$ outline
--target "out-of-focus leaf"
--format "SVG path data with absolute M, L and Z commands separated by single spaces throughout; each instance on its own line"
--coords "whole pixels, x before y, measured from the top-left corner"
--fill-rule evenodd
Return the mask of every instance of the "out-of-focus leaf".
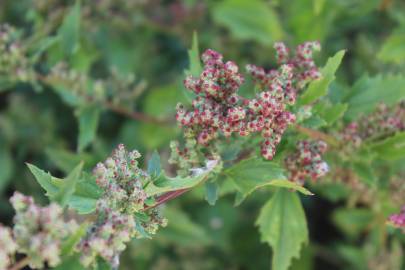
M 371 145 L 371 150 L 377 153 L 379 158 L 387 159 L 388 160 L 392 160 L 399 159 L 405 157 L 405 132 L 400 132 L 395 135 L 390 137 L 386 139 L 381 142 Z
M 374 174 L 371 166 L 365 162 L 360 161 L 356 161 L 352 163 L 352 166 L 354 170 L 359 177 L 361 181 L 368 185 L 370 187 L 372 187 L 376 185 L 376 181 L 377 181 L 375 174 Z
M 81 1 L 77 0 L 74 5 L 66 15 L 58 32 L 58 34 L 60 37 L 60 43 L 66 55 L 70 55 L 77 49 L 79 45 L 80 31 L 80 21 L 81 11 L 80 2 Z
M 327 94 L 328 88 L 330 84 L 335 78 L 335 74 L 342 60 L 346 50 L 342 50 L 338 52 L 333 56 L 329 58 L 325 66 L 321 70 L 322 77 L 319 79 L 314 81 L 309 84 L 308 88 L 300 98 L 299 100 L 299 104 L 304 105 L 310 104 L 318 99 L 323 96 Z
M 160 175 L 161 171 L 161 164 L 160 157 L 159 153 L 155 150 L 152 154 L 151 158 L 149 159 L 148 164 L 147 171 L 149 175 L 153 178 L 154 178 Z
M 345 116 L 349 121 L 357 118 L 362 115 L 368 114 L 375 110 L 378 103 L 384 103 L 389 106 L 397 103 L 405 97 L 405 88 L 402 86 L 405 85 L 405 76 L 401 75 L 378 75 L 375 77 L 364 76 L 357 81 L 350 92 L 349 96 L 346 97 L 346 101 L 348 102 L 349 106 Z
M 283 31 L 276 13 L 273 10 L 269 5 L 264 2 L 257 0 L 243 1 L 245 0 L 224 0 L 212 6 L 212 12 L 214 20 L 218 23 L 228 28 L 236 38 L 244 40 L 253 40 L 265 45 L 271 45 L 274 41 L 281 40 L 283 36 Z
M 74 254 L 76 255 L 69 256 L 64 258 L 60 264 L 54 268 L 52 269 L 57 270 L 73 270 L 71 269 L 80 270 L 86 270 L 86 268 L 81 265 L 80 260 L 80 255 L 78 254 Z
M 336 225 L 343 231 L 347 234 L 351 236 L 355 236 L 357 235 L 368 226 L 369 226 L 373 218 L 373 215 L 370 209 L 362 208 L 349 209 L 345 208 L 342 208 L 335 211 L 333 215 L 333 219 Z
M 343 116 L 349 106 L 345 103 L 337 103 L 332 105 L 323 103 L 320 102 L 314 106 L 313 111 L 317 114 L 329 125 L 331 125 Z
M 401 28 L 394 30 L 394 32 L 386 39 L 377 55 L 378 58 L 386 62 L 392 62 L 398 64 L 405 62 L 405 27 L 401 27 Z
M 78 150 L 80 152 L 84 150 L 84 148 L 88 146 L 95 138 L 98 125 L 99 121 L 100 109 L 97 105 L 90 105 L 85 107 L 80 110 L 78 115 L 79 125 Z
M 67 173 L 73 170 L 73 169 L 79 162 L 83 161 L 86 163 L 83 165 L 94 165 L 92 164 L 96 162 L 95 161 L 93 156 L 88 154 L 89 153 L 82 153 L 78 154 L 65 149 L 47 148 L 46 151 L 47 156 L 51 162 L 52 162 L 60 169 L 64 172 Z
M 314 13 L 317 15 L 321 13 L 323 9 L 325 4 L 325 0 L 313 0 L 313 3 Z
M 6 188 L 13 174 L 14 169 L 14 165 L 11 154 L 8 148 L 2 143 L 0 143 L 0 195 L 4 189 L 5 188 Z
M 204 245 L 210 244 L 212 241 L 206 230 L 202 226 L 197 223 L 193 222 L 187 214 L 176 208 L 170 207 L 164 208 L 164 215 L 169 221 L 169 226 L 160 230 L 158 236 L 156 240 L 160 240 L 172 242 L 184 246 L 196 246 L 200 247 Z
M 190 69 L 184 71 L 186 75 L 191 75 L 197 77 L 199 76 L 202 71 L 199 48 L 198 43 L 198 37 L 197 32 L 194 32 L 193 35 L 192 44 L 191 49 L 188 50 L 189 68 Z
M 293 258 L 298 258 L 300 254 L 301 246 L 308 242 L 308 232 L 305 214 L 298 196 L 295 192 L 291 192 L 283 188 L 279 188 L 275 193 L 271 199 L 264 205 L 256 222 L 256 224 L 259 228 L 262 242 L 267 242 L 272 248 L 273 252 L 272 265 L 272 269 L 277 270 L 287 270 L 289 267 Z

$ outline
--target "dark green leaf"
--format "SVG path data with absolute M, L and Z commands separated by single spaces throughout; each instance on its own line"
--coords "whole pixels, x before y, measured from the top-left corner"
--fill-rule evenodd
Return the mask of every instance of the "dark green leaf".
M 81 1 L 77 0 L 75 4 L 69 11 L 65 17 L 60 28 L 59 29 L 58 34 L 60 38 L 61 45 L 66 55 L 70 55 L 77 49 L 79 45 L 80 31 L 80 23 L 81 11 L 80 2 Z
M 299 104 L 304 105 L 310 104 L 318 99 L 323 96 L 327 94 L 328 88 L 330 84 L 335 78 L 335 73 L 340 65 L 346 50 L 342 50 L 338 52 L 333 56 L 329 58 L 325 66 L 321 70 L 322 77 L 319 79 L 314 81 L 309 84 L 308 88 L 300 98 L 299 100 Z
M 99 121 L 100 110 L 99 106 L 94 105 L 90 105 L 81 109 L 78 116 L 79 122 L 79 128 L 78 147 L 79 153 L 95 139 L 96 133 Z
M 300 254 L 301 246 L 308 242 L 308 232 L 305 214 L 298 196 L 296 192 L 291 192 L 282 188 L 277 190 L 273 197 L 263 206 L 256 224 L 259 228 L 262 242 L 266 242 L 273 248 L 272 269 L 277 270 L 287 270 L 289 267 L 293 258 L 298 258 Z
M 75 191 L 76 185 L 79 179 L 82 172 L 83 164 L 82 162 L 76 166 L 72 171 L 63 181 L 61 186 L 60 186 L 58 191 L 51 199 L 57 202 L 62 206 L 65 206 Z
M 379 157 L 384 159 L 391 160 L 399 159 L 405 157 L 405 132 L 400 132 L 395 135 L 388 138 L 380 142 L 370 145 L 371 150 L 377 153 Z
M 212 6 L 213 17 L 216 22 L 228 28 L 235 37 L 242 40 L 253 40 L 265 45 L 270 45 L 275 41 L 281 40 L 283 36 L 283 31 L 277 15 L 271 7 L 271 6 L 262 1 L 256 0 L 245 1 L 243 0 L 224 0 Z

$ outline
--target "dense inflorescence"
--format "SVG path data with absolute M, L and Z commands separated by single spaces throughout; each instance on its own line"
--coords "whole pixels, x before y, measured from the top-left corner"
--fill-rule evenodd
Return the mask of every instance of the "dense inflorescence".
M 99 163 L 94 170 L 97 184 L 103 189 L 103 195 L 97 203 L 96 212 L 97 219 L 89 229 L 87 234 L 78 245 L 78 248 L 82 254 L 81 259 L 82 264 L 87 267 L 95 263 L 98 256 L 109 262 L 113 266 L 117 267 L 119 263 L 119 258 L 120 254 L 125 248 L 126 243 L 135 237 L 140 237 L 144 234 L 155 234 L 160 226 L 167 226 L 167 220 L 161 216 L 158 209 L 152 209 L 144 212 L 145 203 L 148 197 L 143 188 L 151 179 L 149 175 L 138 167 L 138 160 L 141 156 L 138 151 L 127 151 L 121 143 L 110 157 L 103 163 Z M 135 214 L 139 214 L 142 218 L 138 218 Z
M 13 261 L 12 258 L 18 247 L 13 238 L 11 229 L 7 227 L 5 227 L 0 224 L 0 270 L 7 269 Z
M 18 247 L 18 252 L 26 255 L 28 259 L 28 263 L 31 268 L 43 268 L 45 264 L 51 266 L 55 266 L 60 263 L 61 243 L 65 238 L 71 234 L 77 229 L 77 225 L 74 221 L 66 222 L 63 219 L 63 212 L 61 207 L 54 203 L 45 207 L 41 207 L 35 204 L 32 198 L 28 197 L 16 192 L 10 200 L 16 212 L 14 219 L 14 226 L 12 232 L 12 236 L 15 242 L 7 238 L 7 242 L 11 245 L 9 252 L 14 250 L 13 245 L 14 242 Z
M 320 47 L 317 42 L 310 42 L 298 46 L 295 56 L 290 59 L 287 52 L 287 48 L 280 42 L 275 45 L 277 52 L 280 67 L 266 72 L 263 68 L 252 65 L 247 65 L 247 70 L 253 77 L 259 91 L 253 99 L 246 99 L 237 94 L 244 80 L 237 65 L 231 61 L 224 62 L 221 54 L 210 49 L 204 52 L 202 56 L 204 68 L 199 77 L 189 76 L 184 81 L 185 87 L 196 94 L 196 98 L 192 102 L 191 109 L 187 110 L 184 105 L 178 104 L 176 117 L 177 121 L 184 129 L 184 136 L 191 147 L 201 146 L 210 147 L 213 141 L 220 136 L 229 137 L 235 134 L 242 136 L 247 136 L 254 133 L 260 133 L 263 138 L 261 145 L 261 153 L 264 158 L 271 160 L 275 155 L 276 147 L 279 143 L 283 134 L 288 126 L 295 121 L 295 115 L 288 111 L 288 106 L 295 103 L 297 91 L 301 89 L 311 80 L 319 78 L 319 73 L 312 58 L 312 52 Z M 190 156 L 190 159 L 197 156 L 194 150 L 187 146 L 181 151 L 177 145 L 173 145 L 173 149 L 181 156 Z
M 404 205 L 401 210 L 400 213 L 391 215 L 389 218 L 389 223 L 390 223 L 396 227 L 401 228 L 405 231 L 405 205 Z
M 353 145 L 357 147 L 365 140 L 378 139 L 382 137 L 391 135 L 396 132 L 405 130 L 405 101 L 402 101 L 395 106 L 391 107 L 384 104 L 379 104 L 376 110 L 372 113 L 366 116 L 362 117 L 358 120 L 347 125 L 343 132 L 342 136 L 345 141 L 349 142 Z
M 285 165 L 289 173 L 289 180 L 303 185 L 306 179 L 310 179 L 315 180 L 325 175 L 329 170 L 328 166 L 326 162 L 322 160 L 322 154 L 326 151 L 327 147 L 326 143 L 322 141 L 308 141 L 304 140 L 297 143 L 297 148 L 295 152 L 285 158 Z
M 31 64 L 29 58 L 28 60 L 26 49 L 24 48 L 20 39 L 21 34 L 17 30 L 10 26 L 6 24 L 2 24 L 0 27 L 0 76 L 6 78 L 7 78 L 13 82 L 18 81 L 26 82 L 34 80 L 35 76 L 32 64 Z

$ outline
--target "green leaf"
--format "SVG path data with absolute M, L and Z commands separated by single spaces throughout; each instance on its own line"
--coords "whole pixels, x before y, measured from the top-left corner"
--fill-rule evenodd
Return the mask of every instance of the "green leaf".
M 372 187 L 376 186 L 376 182 L 377 180 L 375 175 L 373 172 L 372 167 L 371 165 L 366 163 L 367 162 L 360 161 L 356 161 L 352 163 L 352 166 L 354 170 L 359 177 L 359 178 L 362 182 L 366 184 L 370 187 Z
M 213 206 L 216 202 L 218 198 L 219 187 L 217 183 L 213 181 L 212 181 L 205 183 L 205 198 L 209 204 Z
M 285 189 L 278 189 L 270 200 L 264 205 L 256 222 L 256 224 L 259 228 L 262 242 L 267 242 L 272 248 L 273 252 L 272 263 L 272 270 L 287 270 L 289 267 L 293 258 L 298 258 L 300 254 L 301 246 L 308 242 L 308 232 L 305 214 L 298 196 L 295 192 L 291 192 Z
M 199 48 L 198 45 L 198 37 L 197 32 L 194 31 L 193 34 L 192 45 L 191 49 L 188 50 L 189 68 L 190 69 L 184 71 L 186 75 L 191 75 L 197 77 L 199 76 L 202 71 Z
M 82 153 L 78 154 L 62 148 L 47 148 L 45 151 L 47 156 L 51 162 L 64 172 L 67 173 L 73 170 L 73 169 L 77 164 L 83 160 L 84 161 L 86 165 L 90 165 L 94 164 L 95 161 L 93 156 L 87 153 Z
M 330 84 L 335 78 L 335 74 L 342 60 L 346 50 L 342 50 L 337 52 L 334 56 L 329 58 L 325 66 L 321 70 L 322 77 L 320 79 L 313 81 L 309 84 L 308 88 L 300 98 L 298 103 L 301 105 L 306 105 L 311 103 L 315 101 L 321 97 L 327 94 L 328 88 Z
M 171 191 L 186 189 L 192 188 L 197 185 L 206 180 L 212 171 L 216 169 L 219 165 L 218 161 L 211 161 L 216 163 L 210 165 L 205 168 L 200 168 L 194 169 L 194 172 L 192 176 L 184 177 L 178 176 L 173 178 L 166 176 L 163 171 L 159 177 L 154 183 L 150 183 L 145 189 L 148 196 L 152 196 L 164 193 Z
M 78 270 L 85 270 L 87 269 L 83 267 L 80 262 L 80 254 L 74 254 L 76 255 L 66 257 L 62 260 L 61 264 L 60 264 L 54 268 L 51 269 L 55 270 L 73 270 L 71 269 Z
M 237 205 L 241 203 L 247 196 L 257 189 L 266 186 L 281 186 L 298 190 L 306 194 L 311 194 L 309 191 L 302 187 L 286 180 L 285 181 L 284 171 L 276 162 L 266 161 L 261 158 L 251 158 L 242 161 L 230 167 L 223 172 L 228 178 L 227 180 L 233 182 L 239 192 L 235 204 Z
M 67 201 L 67 205 L 71 208 L 75 210 L 80 214 L 89 214 L 95 210 L 97 200 L 101 197 L 102 193 L 101 188 L 97 185 L 93 176 L 82 172 L 82 177 L 77 181 L 74 193 L 71 195 Z M 30 170 L 38 182 L 45 191 L 47 196 L 51 199 L 57 194 L 64 184 L 64 180 L 59 178 L 53 177 L 49 174 L 31 164 L 27 164 Z
M 77 0 L 74 6 L 70 10 L 66 16 L 65 16 L 61 26 L 59 29 L 58 34 L 60 37 L 60 43 L 66 55 L 70 55 L 76 51 L 79 45 L 80 31 L 80 17 L 81 9 L 79 0 Z
M 379 158 L 382 158 L 388 160 L 394 160 L 399 159 L 405 157 L 405 132 L 400 132 L 380 142 L 370 145 L 371 150 L 377 153 Z
M 161 164 L 160 157 L 159 153 L 155 150 L 152 154 L 151 158 L 149 159 L 148 164 L 147 170 L 148 174 L 152 177 L 152 179 L 160 175 L 161 171 Z
M 96 133 L 99 121 L 100 109 L 97 105 L 90 105 L 81 109 L 78 116 L 79 124 L 78 150 L 80 152 L 94 140 Z
M 278 179 L 270 182 L 269 185 L 273 186 L 286 188 L 298 191 L 306 195 L 314 195 L 312 192 L 300 185 L 294 182 L 293 182 L 286 180 Z
M 58 191 L 58 187 L 55 186 L 52 180 L 52 177 L 50 173 L 47 173 L 34 165 L 27 163 L 27 165 L 29 169 L 34 176 L 37 181 L 40 185 L 46 192 L 46 196 L 50 197 L 54 196 Z
M 85 222 L 83 222 L 74 233 L 69 236 L 64 242 L 62 245 L 61 251 L 61 255 L 64 257 L 71 255 L 74 251 L 75 246 L 79 243 L 82 237 L 86 234 L 89 224 Z
M 160 230 L 156 240 L 170 241 L 179 245 L 187 247 L 191 246 L 198 247 L 204 246 L 209 244 L 212 242 L 212 238 L 204 228 L 204 227 L 197 223 L 192 220 L 186 213 L 182 211 L 177 208 L 171 207 L 166 207 L 164 210 L 164 216 L 168 219 L 170 223 L 167 227 Z
M 333 220 L 338 227 L 344 232 L 349 235 L 353 237 L 357 235 L 368 226 L 369 226 L 372 221 L 373 217 L 373 213 L 369 209 L 363 208 L 350 209 L 344 208 L 340 208 L 334 212 L 333 216 Z
M 14 165 L 13 161 L 12 156 L 9 149 L 4 145 L 1 142 L 0 147 L 0 195 L 7 186 L 13 174 L 14 169 Z
M 393 31 L 390 36 L 386 39 L 377 55 L 377 57 L 381 60 L 386 62 L 390 62 L 398 64 L 404 63 L 405 61 L 405 28 L 403 25 L 402 27 L 397 29 Z
M 344 103 L 337 103 L 332 105 L 322 104 L 324 103 L 319 103 L 314 106 L 313 110 L 329 125 L 331 125 L 343 116 L 346 111 L 348 107 L 348 104 Z
M 215 22 L 228 28 L 234 36 L 236 38 L 243 40 L 253 40 L 267 46 L 271 45 L 275 41 L 283 39 L 283 31 L 277 15 L 271 7 L 271 6 L 262 1 L 256 0 L 244 1 L 246 0 L 226 0 L 217 3 L 212 6 L 212 10 L 213 18 Z
M 394 105 L 404 98 L 405 94 L 405 76 L 401 75 L 379 75 L 375 77 L 364 76 L 357 81 L 352 88 L 349 95 L 345 98 L 349 105 L 349 107 L 345 115 L 348 120 L 353 120 L 362 115 L 368 114 L 376 109 L 377 104 L 384 103 L 388 106 Z
M 57 202 L 62 206 L 65 206 L 72 195 L 75 191 L 76 185 L 82 172 L 83 164 L 83 162 L 82 162 L 76 166 L 68 176 L 64 179 L 62 184 L 57 192 L 51 199 Z
M 313 0 L 313 6 L 315 15 L 317 15 L 321 13 L 323 9 L 325 4 L 325 0 Z

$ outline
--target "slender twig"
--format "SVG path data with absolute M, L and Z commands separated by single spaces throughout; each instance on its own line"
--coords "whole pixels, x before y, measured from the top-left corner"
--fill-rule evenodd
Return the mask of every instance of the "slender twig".
M 7 270 L 18 270 L 23 268 L 28 265 L 29 261 L 29 259 L 30 258 L 27 257 L 23 258 L 23 259 L 19 261 L 10 268 Z
M 339 143 L 335 137 L 334 139 L 334 137 L 319 131 L 310 129 L 299 125 L 295 125 L 296 130 L 304 134 L 305 134 L 313 139 L 319 139 L 324 141 L 328 143 L 333 146 L 338 146 L 339 144 Z
M 141 113 L 141 112 L 130 111 L 116 105 L 108 101 L 105 102 L 101 104 L 108 109 L 112 111 L 138 121 L 156 124 L 166 124 L 170 123 L 170 121 L 166 119 L 161 119 Z

